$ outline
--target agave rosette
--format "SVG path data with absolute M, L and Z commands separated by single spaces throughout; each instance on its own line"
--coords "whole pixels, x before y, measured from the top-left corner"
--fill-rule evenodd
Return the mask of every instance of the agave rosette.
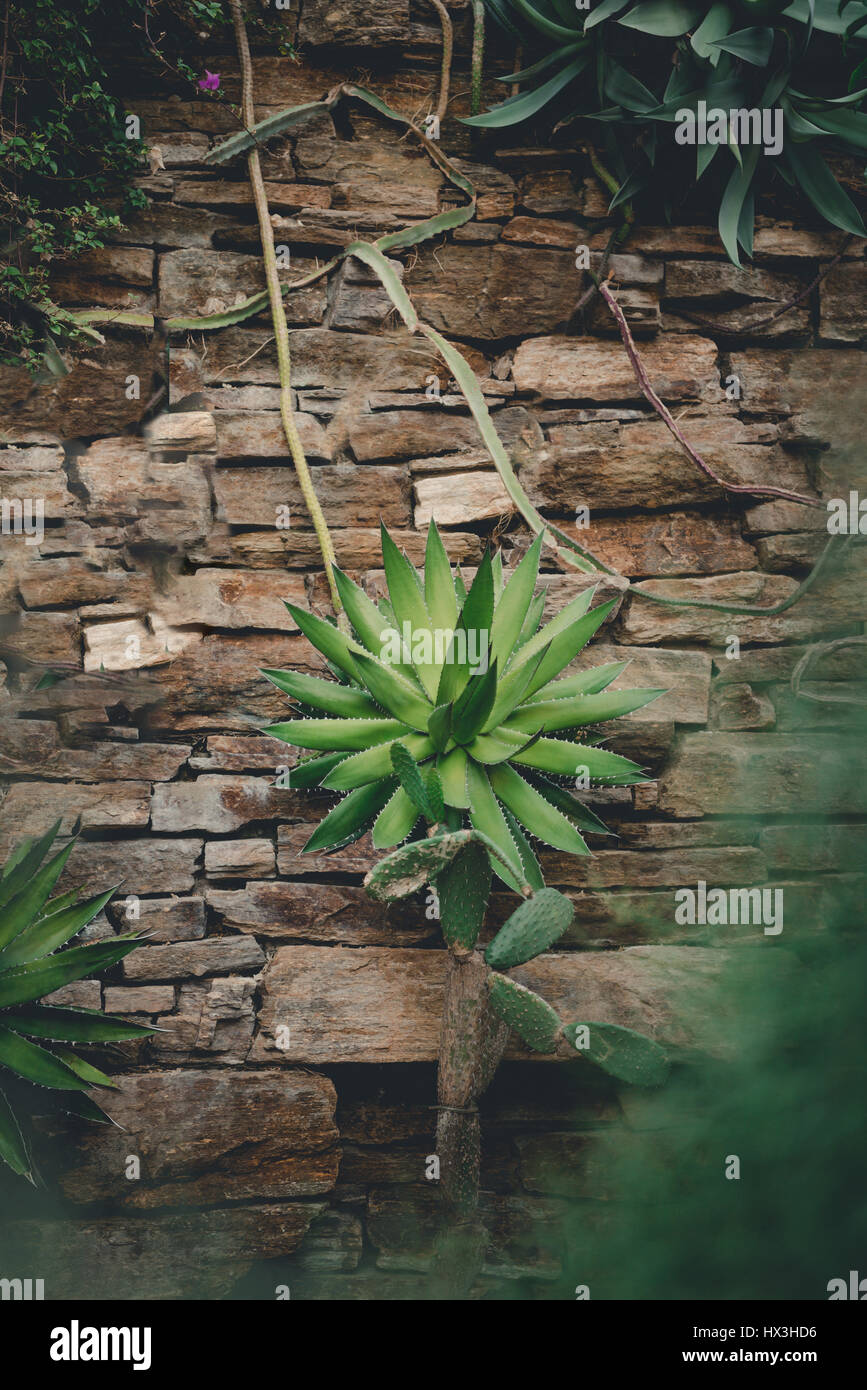
M 45 1108 L 43 1087 L 55 1092 L 62 1108 L 86 1119 L 105 1121 L 107 1117 L 89 1093 L 93 1087 L 113 1087 L 111 1079 L 76 1050 L 79 1045 L 112 1043 L 150 1035 L 154 1030 L 91 1010 L 44 1004 L 44 997 L 72 982 L 116 964 L 141 943 L 139 935 L 124 935 L 73 946 L 67 944 L 107 905 L 114 888 L 78 902 L 78 889 L 50 898 L 74 845 L 72 841 L 44 863 L 60 828 L 59 820 L 43 837 L 24 840 L 0 869 L 0 1159 L 21 1175 L 30 1177 L 32 1169 L 28 1146 L 15 1110 Z
M 298 672 L 267 670 L 263 674 L 300 706 L 299 717 L 271 725 L 264 732 L 314 753 L 289 773 L 289 786 L 323 788 L 346 793 L 309 838 L 303 852 L 331 851 L 352 842 L 371 828 L 374 847 L 387 850 L 414 835 L 424 797 L 410 795 L 394 754 L 406 750 L 443 804 L 442 828 L 454 831 L 467 823 L 490 842 L 492 869 L 515 890 L 544 886 L 530 839 L 567 852 L 588 854 L 582 831 L 605 832 L 604 824 L 571 793 L 574 784 L 627 785 L 647 780 L 639 765 L 600 746 L 597 735 L 581 742 L 581 730 L 638 709 L 664 692 L 657 690 L 608 690 L 627 663 L 610 663 L 569 675 L 562 674 L 612 611 L 612 601 L 591 607 L 593 588 L 586 589 L 549 622 L 540 626 L 545 594 L 536 594 L 542 538 L 538 537 L 507 580 L 500 555 L 486 553 L 467 592 L 459 570 L 453 572 L 437 527 L 431 522 L 421 575 L 382 527 L 382 550 L 388 598 L 375 602 L 336 566 L 335 578 L 354 636 L 345 636 L 331 623 L 287 603 L 298 626 L 340 678 L 330 681 Z

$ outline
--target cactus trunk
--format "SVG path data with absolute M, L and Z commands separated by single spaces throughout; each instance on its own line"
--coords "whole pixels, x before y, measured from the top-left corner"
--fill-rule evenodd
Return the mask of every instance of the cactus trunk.
M 480 1153 L 480 1124 L 477 1103 L 492 1078 L 506 1046 L 509 1029 L 489 1011 L 486 982 L 489 972 L 481 954 L 461 948 L 449 950 L 438 1068 L 438 1113 L 436 1150 L 439 1160 L 444 1223 L 433 1268 L 435 1295 L 451 1299 L 466 1296 L 481 1268 L 486 1237 L 478 1215 Z

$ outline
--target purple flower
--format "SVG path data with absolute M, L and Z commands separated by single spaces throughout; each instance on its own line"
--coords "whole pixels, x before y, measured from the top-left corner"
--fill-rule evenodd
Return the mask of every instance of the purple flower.
M 220 74 L 216 73 L 212 73 L 205 69 L 205 75 L 197 84 L 199 89 L 203 91 L 218 91 L 220 84 Z

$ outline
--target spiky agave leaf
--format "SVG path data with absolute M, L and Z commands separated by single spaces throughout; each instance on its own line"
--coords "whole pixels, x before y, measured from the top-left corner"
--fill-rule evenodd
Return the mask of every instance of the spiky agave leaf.
M 0 871 L 0 1158 L 18 1174 L 33 1179 L 26 1136 L 7 1094 L 10 1079 L 14 1092 L 27 1094 L 29 1087 L 47 1087 L 64 1095 L 63 1107 L 87 1118 L 106 1118 L 87 1093 L 94 1086 L 113 1086 L 109 1077 L 73 1049 L 76 1044 L 100 1044 L 147 1036 L 154 1030 L 95 1012 L 44 1005 L 41 1001 L 56 989 L 117 963 L 142 942 L 139 936 L 123 936 L 76 946 L 66 945 L 106 906 L 114 888 L 79 902 L 77 889 L 51 898 L 51 892 L 71 852 L 72 842 L 44 863 L 60 829 L 59 821 L 44 836 L 21 843 Z
M 468 589 L 459 573 L 452 570 L 436 525 L 430 522 L 423 573 L 419 573 L 382 527 L 383 561 L 388 596 L 376 603 L 336 567 L 335 577 L 354 635 L 346 638 L 330 622 L 290 608 L 303 633 L 350 685 L 289 672 L 265 672 L 275 685 L 313 714 L 270 725 L 265 732 L 319 755 L 290 773 L 290 783 L 351 793 L 322 822 L 304 851 L 322 851 L 348 843 L 373 827 L 375 844 L 388 848 L 412 835 L 421 815 L 430 825 L 437 821 L 425 789 L 434 770 L 449 824 L 469 825 L 492 842 L 491 866 L 500 879 L 518 892 L 542 884 L 531 841 L 580 854 L 588 853 L 580 830 L 604 831 L 603 825 L 572 796 L 567 784 L 629 785 L 646 779 L 637 763 L 595 745 L 592 734 L 582 742 L 574 733 L 641 708 L 663 692 L 609 690 L 625 662 L 562 675 L 612 611 L 614 601 L 592 607 L 593 589 L 589 586 L 547 623 L 542 623 L 543 596 L 536 595 L 542 542 L 538 537 L 510 575 L 486 552 Z

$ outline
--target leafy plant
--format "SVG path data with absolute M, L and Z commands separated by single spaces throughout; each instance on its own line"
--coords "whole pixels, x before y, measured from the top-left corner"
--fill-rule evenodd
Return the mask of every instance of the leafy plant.
M 643 707 L 662 691 L 609 689 L 626 663 L 613 663 L 562 675 L 612 610 L 613 602 L 593 607 L 590 587 L 542 626 L 545 594 L 536 595 L 542 540 L 539 536 L 508 578 L 500 557 L 486 552 L 469 587 L 451 567 L 439 531 L 431 521 L 421 575 L 382 527 L 383 561 L 388 594 L 376 603 L 336 565 L 333 573 L 353 634 L 343 635 L 332 623 L 287 603 L 296 624 L 325 658 L 336 681 L 277 669 L 262 672 L 298 705 L 298 717 L 268 726 L 265 732 L 313 753 L 289 773 L 289 786 L 346 792 L 311 835 L 303 852 L 335 851 L 371 830 L 374 847 L 392 851 L 366 875 L 370 895 L 388 903 L 434 884 L 450 962 L 440 1057 L 440 1121 L 437 1146 L 447 1200 L 460 1215 L 473 1213 L 478 1180 L 478 1151 L 472 1140 L 474 1101 L 488 1083 L 512 1027 L 533 1050 L 578 1056 L 623 1080 L 659 1085 L 668 1064 L 661 1047 L 627 1030 L 576 1022 L 568 1033 L 550 1005 L 506 972 L 549 949 L 571 925 L 575 909 L 567 896 L 545 885 L 533 842 L 585 856 L 589 852 L 582 832 L 605 833 L 604 824 L 572 794 L 571 784 L 621 786 L 648 780 L 637 764 L 602 747 L 594 726 Z M 476 949 L 494 876 L 523 899 L 482 954 Z
M 68 984 L 118 963 L 142 942 L 139 936 L 127 935 L 71 947 L 67 944 L 106 906 L 114 888 L 79 902 L 77 889 L 50 898 L 73 847 L 74 840 L 45 862 L 60 827 L 59 820 L 43 837 L 27 839 L 9 857 L 0 873 L 0 1158 L 17 1173 L 33 1180 L 29 1148 L 13 1106 L 39 1108 L 39 1099 L 32 1088 L 49 1088 L 59 1093 L 63 1108 L 83 1118 L 102 1122 L 108 1118 L 88 1093 L 94 1087 L 113 1087 L 111 1079 L 77 1051 L 79 1045 L 110 1043 L 147 1036 L 154 1030 L 91 1010 L 45 1004 L 46 996 Z
M 57 346 L 84 333 L 69 317 L 57 312 L 48 295 L 51 262 L 104 246 L 130 212 L 146 205 L 146 197 L 133 181 L 147 169 L 144 144 L 127 129 L 123 98 L 130 65 L 166 72 L 193 86 L 202 73 L 182 56 L 228 19 L 220 0 L 6 0 L 0 24 L 3 30 L 0 98 L 0 361 L 17 361 L 61 375 L 65 370 Z
M 721 239 L 732 261 L 740 266 L 740 251 L 752 255 L 756 194 L 776 177 L 802 193 L 827 222 L 859 237 L 867 234 L 861 215 L 830 170 L 820 148 L 826 145 L 857 156 L 867 148 L 866 85 L 867 4 L 856 0 L 666 0 L 601 0 L 582 12 L 568 0 L 484 0 L 494 19 L 513 37 L 543 53 L 537 62 L 501 80 L 525 84 L 523 90 L 467 124 L 496 130 L 528 120 L 549 107 L 556 112 L 558 129 L 580 119 L 595 123 L 614 170 L 612 209 L 638 198 L 660 198 L 666 216 L 701 181 L 713 184 Z M 699 143 L 690 151 L 676 140 L 685 110 L 697 117 L 702 102 L 707 112 L 781 109 L 782 149 L 772 155 L 751 136 L 739 144 L 729 124 L 722 143 Z

